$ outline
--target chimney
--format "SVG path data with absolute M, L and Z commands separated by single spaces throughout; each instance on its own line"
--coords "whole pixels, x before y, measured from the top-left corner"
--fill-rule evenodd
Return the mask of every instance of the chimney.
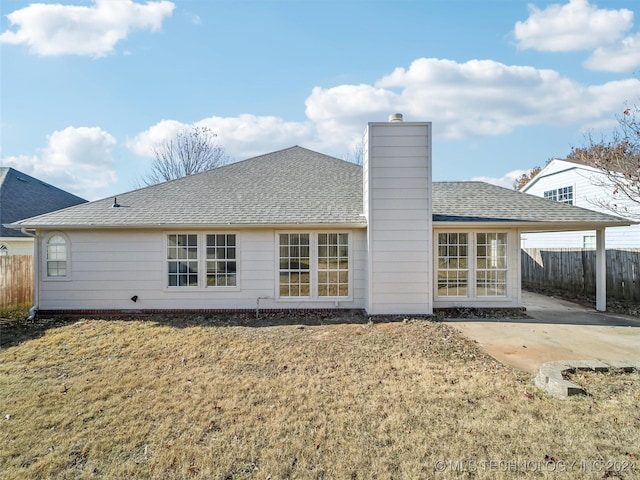
M 391 114 L 388 122 L 369 122 L 364 138 L 363 153 L 363 211 L 367 220 L 368 278 L 365 309 L 370 314 L 431 314 L 433 310 L 432 235 L 431 122 L 404 122 L 401 113 Z

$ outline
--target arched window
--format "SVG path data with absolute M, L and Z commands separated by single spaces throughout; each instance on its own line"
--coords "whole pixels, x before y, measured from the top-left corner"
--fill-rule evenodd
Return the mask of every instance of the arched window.
M 0 244 L 0 256 L 8 256 L 9 254 L 9 250 L 7 246 L 3 244 Z
M 47 242 L 46 257 L 46 265 L 47 277 L 67 277 L 67 240 L 61 235 L 57 234 L 50 237 Z

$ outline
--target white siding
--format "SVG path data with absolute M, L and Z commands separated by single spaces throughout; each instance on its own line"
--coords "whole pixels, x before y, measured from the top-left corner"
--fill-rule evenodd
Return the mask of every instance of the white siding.
M 259 296 L 261 309 L 282 308 L 363 308 L 365 287 L 366 235 L 364 230 L 351 230 L 353 301 L 278 302 L 274 300 L 276 284 L 275 234 L 273 230 L 235 230 L 238 250 L 238 268 L 239 288 L 231 290 L 202 289 L 170 289 L 166 287 L 165 234 L 170 233 L 198 233 L 198 231 L 150 231 L 146 230 L 116 231 L 65 231 L 70 244 L 69 279 L 40 279 L 39 308 L 45 310 L 83 310 L 208 309 L 255 309 Z M 215 230 L 200 230 L 206 233 L 223 233 Z M 130 298 L 135 295 L 139 298 L 135 304 Z M 41 263 L 39 271 L 44 272 L 46 267 Z
M 33 239 L 29 238 L 21 238 L 5 237 L 0 240 L 0 244 L 5 245 L 8 249 L 8 254 L 13 256 L 26 255 L 33 255 L 34 249 Z
M 522 190 L 526 193 L 542 197 L 546 191 L 569 186 L 573 186 L 574 202 L 575 206 L 607 213 L 612 213 L 595 204 L 596 200 L 611 198 L 611 189 L 594 184 L 594 180 L 604 177 L 593 169 L 569 162 L 554 159 L 531 183 Z M 576 231 L 566 232 L 524 233 L 521 240 L 521 248 L 582 248 L 584 236 L 595 236 L 595 231 Z M 628 227 L 617 227 L 607 228 L 605 232 L 605 241 L 607 249 L 626 248 L 640 248 L 640 225 L 633 225 Z M 617 203 L 624 204 L 624 199 L 615 199 Z
M 367 234 L 369 283 L 366 309 L 371 314 L 432 314 L 432 272 L 431 147 L 431 123 L 372 123 L 368 126 L 364 152 L 364 210 L 369 226 Z

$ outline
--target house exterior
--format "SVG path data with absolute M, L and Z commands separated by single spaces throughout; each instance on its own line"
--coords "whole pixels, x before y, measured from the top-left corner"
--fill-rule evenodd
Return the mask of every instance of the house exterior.
M 633 202 L 624 198 L 612 198 L 613 187 L 608 187 L 603 185 L 606 179 L 601 171 L 590 166 L 558 159 L 554 159 L 537 175 L 521 189 L 522 192 L 560 202 L 606 213 L 606 209 L 598 205 L 599 201 L 614 202 L 621 206 L 626 204 L 633 209 Z M 530 233 L 522 236 L 522 248 L 595 248 L 596 231 L 592 230 L 585 231 Z M 606 248 L 613 249 L 640 248 L 640 224 L 608 228 L 606 232 Z
M 33 255 L 33 237 L 25 234 L 18 230 L 6 227 L 5 225 L 26 218 L 84 203 L 86 200 L 76 196 L 9 167 L 0 167 L 0 255 Z
M 36 307 L 46 312 L 163 311 L 272 310 L 293 309 L 362 308 L 370 314 L 429 314 L 438 307 L 520 307 L 520 234 L 526 231 L 594 228 L 601 232 L 607 227 L 627 224 L 624 219 L 547 200 L 480 182 L 431 182 L 431 122 L 402 122 L 397 114 L 392 121 L 369 123 L 364 136 L 364 163 L 360 166 L 296 146 L 206 172 L 13 223 L 11 228 L 24 228 L 36 235 Z

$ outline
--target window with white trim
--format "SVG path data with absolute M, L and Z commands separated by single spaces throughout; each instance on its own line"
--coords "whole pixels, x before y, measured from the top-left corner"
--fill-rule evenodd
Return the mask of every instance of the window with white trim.
M 173 287 L 198 286 L 198 243 L 196 234 L 168 234 L 167 252 L 168 272 L 168 286 Z
M 215 286 L 225 287 L 237 285 L 236 248 L 236 238 L 234 234 L 208 234 L 206 237 L 206 283 L 208 287 Z
M 468 233 L 438 233 L 438 296 L 467 296 L 468 288 Z
M 280 297 L 307 297 L 311 296 L 311 276 L 309 258 L 310 251 L 309 246 L 309 233 L 280 233 Z
M 68 246 L 66 238 L 59 234 L 54 234 L 47 240 L 46 249 L 46 275 L 50 278 L 58 278 L 67 277 L 67 264 Z
M 502 297 L 506 296 L 507 260 L 507 233 L 499 232 L 501 233 L 476 233 L 476 296 L 481 297 L 498 296 Z
M 596 249 L 596 235 L 584 235 L 583 238 L 583 248 L 586 249 Z
M 568 186 L 560 188 L 549 190 L 544 192 L 544 198 L 547 199 L 573 205 L 573 186 Z
M 344 297 L 348 296 L 349 286 L 349 258 L 348 233 L 320 233 L 318 236 L 318 297 Z
M 506 232 L 443 232 L 437 234 L 437 297 L 461 297 L 468 298 L 491 297 L 507 297 L 508 236 Z
M 4 244 L 0 244 L 0 256 L 7 256 L 9 255 L 9 251 L 8 247 Z
M 278 297 L 282 299 L 293 298 L 299 299 L 340 298 L 348 298 L 350 294 L 350 256 L 349 233 L 337 232 L 306 233 L 278 233 L 279 266 L 278 277 Z
M 167 287 L 172 288 L 176 287 L 199 288 L 237 287 L 237 256 L 236 235 L 226 233 L 222 234 L 218 233 L 171 233 L 166 235 Z

